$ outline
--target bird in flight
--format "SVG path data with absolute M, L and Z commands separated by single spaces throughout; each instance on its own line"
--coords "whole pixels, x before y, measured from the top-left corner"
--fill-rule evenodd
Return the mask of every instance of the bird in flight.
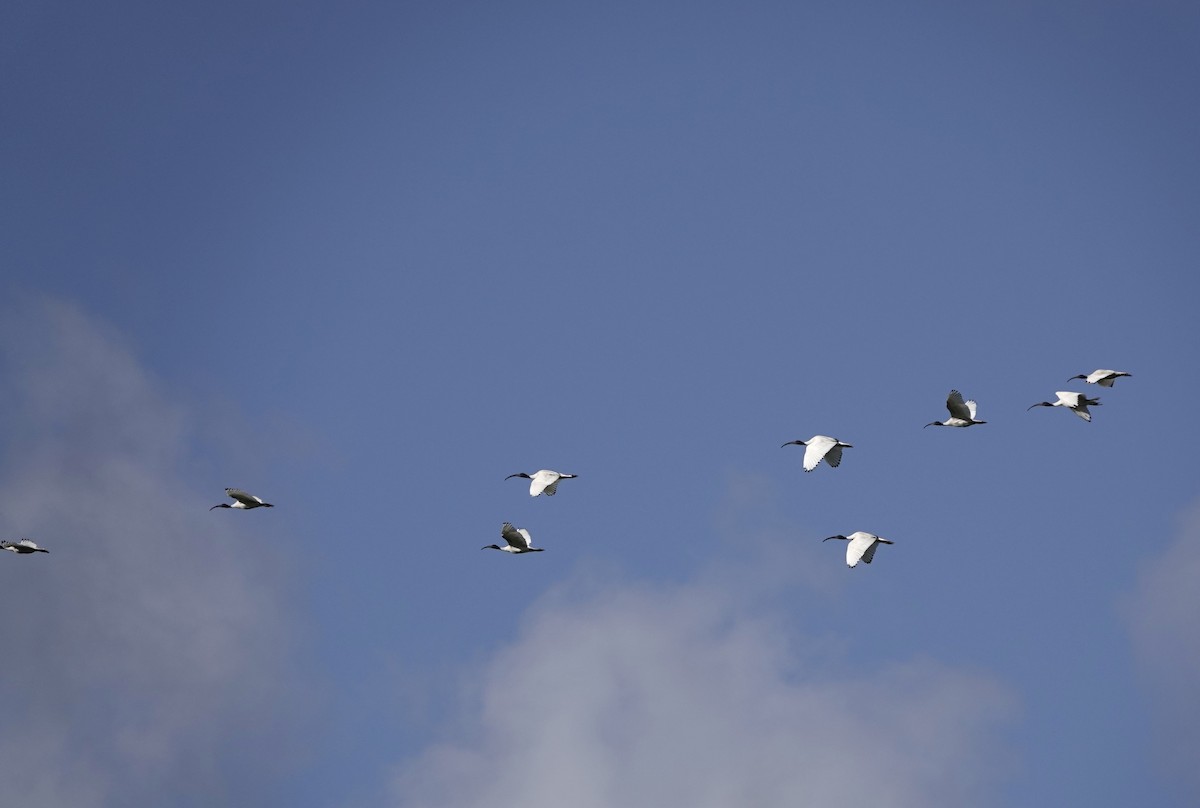
M 986 421 L 976 420 L 977 404 L 973 399 L 965 401 L 958 390 L 951 390 L 947 399 L 946 405 L 951 417 L 943 421 L 935 421 L 925 425 L 926 427 L 931 425 L 953 427 L 967 427 L 977 424 L 986 424 Z
M 1058 398 L 1055 402 L 1044 401 L 1028 406 L 1027 411 L 1039 406 L 1050 407 L 1066 407 L 1086 422 L 1091 422 L 1092 417 L 1088 409 L 1089 406 L 1101 406 L 1099 398 L 1088 398 L 1085 394 L 1067 391 L 1060 391 L 1056 392 Z
M 822 435 L 815 435 L 807 441 L 801 440 L 795 440 L 783 444 L 781 448 L 790 445 L 800 445 L 806 447 L 803 463 L 804 472 L 811 472 L 823 460 L 830 466 L 835 468 L 840 465 L 843 448 L 853 448 L 852 445 L 831 437 Z
M 556 492 L 556 487 L 560 480 L 574 478 L 578 475 L 563 473 L 546 469 L 542 469 L 533 474 L 523 473 L 510 474 L 505 480 L 515 477 L 525 478 L 531 480 L 529 492 L 531 497 L 536 497 L 543 493 L 552 497 Z
M 859 531 L 846 536 L 840 534 L 823 539 L 823 541 L 834 540 L 848 541 L 846 553 L 846 562 L 849 567 L 854 568 L 860 560 L 866 564 L 871 564 L 876 550 L 879 544 L 893 544 L 894 542 L 866 532 Z
M 504 522 L 501 529 L 501 534 L 506 543 L 505 546 L 494 544 L 484 546 L 480 549 L 494 549 L 513 554 L 518 554 L 532 552 L 542 552 L 545 548 L 534 548 L 531 543 L 531 536 L 527 529 L 514 527 L 511 523 Z
M 232 504 L 224 503 L 212 506 L 209 511 L 218 508 L 245 509 L 251 509 L 261 507 L 275 507 L 271 504 L 264 501 L 259 497 L 250 494 L 242 490 L 234 488 L 225 488 L 226 494 L 231 498 L 235 500 Z
M 1098 384 L 1103 387 L 1112 387 L 1117 378 L 1124 377 L 1130 377 L 1133 375 L 1126 372 L 1104 369 L 1098 369 L 1087 375 L 1082 374 L 1071 377 L 1069 381 L 1078 379 L 1082 379 L 1089 384 Z
M 39 546 L 33 540 L 23 538 L 15 542 L 5 540 L 0 541 L 0 549 L 10 551 L 19 554 L 29 554 L 37 552 L 48 553 L 49 551 Z

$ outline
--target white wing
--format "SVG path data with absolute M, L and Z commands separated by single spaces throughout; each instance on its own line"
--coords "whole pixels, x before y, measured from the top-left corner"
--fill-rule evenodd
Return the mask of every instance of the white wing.
M 837 440 L 827 436 L 818 435 L 807 441 L 803 467 L 806 472 L 813 471 L 824 457 L 831 466 L 835 467 L 840 463 L 841 453 L 841 448 L 837 446 Z M 836 455 L 831 450 L 836 449 Z
M 39 545 L 37 545 L 34 541 L 26 539 L 22 539 L 16 543 L 18 546 L 22 546 L 33 549 L 39 549 Z
M 859 531 L 850 535 L 846 555 L 846 562 L 849 567 L 854 567 L 864 556 L 872 546 L 876 538 L 871 534 Z M 870 559 L 868 556 L 865 563 L 870 563 Z
M 879 545 L 879 541 L 873 541 L 864 552 L 862 558 L 863 563 L 868 564 L 872 562 L 875 553 Z
M 544 493 L 548 496 L 553 496 L 556 492 L 556 486 L 560 476 L 556 471 L 542 469 L 531 476 L 530 493 L 531 496 L 537 496 Z
M 1059 401 L 1061 401 L 1063 406 L 1071 407 L 1073 408 L 1079 406 L 1081 394 L 1076 392 L 1066 391 L 1056 391 Z
M 1091 422 L 1092 418 L 1090 413 L 1087 409 L 1087 404 L 1083 404 L 1071 408 L 1071 411 L 1087 422 Z
M 227 489 L 228 496 L 235 500 L 243 503 L 247 505 L 260 505 L 264 504 L 262 499 L 249 493 L 239 489 Z
M 974 421 L 976 419 L 977 407 L 977 402 L 973 400 L 966 400 L 966 406 L 969 412 L 970 420 Z
M 1109 369 L 1097 369 L 1087 377 L 1086 382 L 1097 384 L 1104 387 L 1112 387 L 1117 378 L 1130 375 L 1128 373 Z
M 958 390 L 952 390 L 948 396 L 946 406 L 951 416 L 963 420 L 972 420 L 974 416 L 974 407 L 965 403 L 961 394 Z

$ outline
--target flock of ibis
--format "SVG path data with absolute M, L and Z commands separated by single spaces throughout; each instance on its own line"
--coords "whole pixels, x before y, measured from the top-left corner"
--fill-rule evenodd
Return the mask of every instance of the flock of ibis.
M 807 440 L 795 440 L 784 443 L 781 448 L 793 445 L 805 447 L 802 464 L 805 472 L 813 472 L 822 461 L 836 469 L 841 463 L 843 450 L 854 446 L 839 439 L 824 435 L 815 435 Z M 891 540 L 863 531 L 856 531 L 848 536 L 839 534 L 822 539 L 846 541 L 846 564 L 853 569 L 860 562 L 870 565 L 880 544 L 894 544 Z M 925 425 L 964 428 L 988 423 L 977 418 L 978 406 L 974 400 L 965 400 L 959 390 L 951 390 L 945 403 L 950 416 L 944 421 L 935 421 Z M 514 554 L 540 552 L 544 549 L 533 547 L 530 531 L 505 522 L 500 529 L 505 545 L 489 544 L 480 549 L 492 549 Z M 531 474 L 518 472 L 504 479 L 516 477 L 530 479 L 530 495 L 535 497 L 544 494 L 554 496 L 558 482 L 577 476 L 546 469 Z M 1026 410 L 1039 406 L 1062 406 L 1068 408 L 1084 420 L 1090 422 L 1089 406 L 1098 406 L 1100 402 L 1081 393 L 1061 391 L 1056 402 L 1039 402 Z M 1110 388 L 1117 378 L 1132 375 L 1121 371 L 1099 369 L 1090 374 L 1071 377 Z
M 781 448 L 793 445 L 806 447 L 802 464 L 805 472 L 813 472 L 822 461 L 834 469 L 841 464 L 843 449 L 854 447 L 850 444 L 826 435 L 815 435 L 807 440 L 795 440 L 784 443 Z M 846 564 L 853 569 L 859 562 L 870 565 L 880 544 L 894 544 L 891 540 L 863 531 L 856 531 L 847 536 L 839 534 L 822 539 L 846 541 Z M 988 423 L 977 419 L 977 402 L 965 399 L 957 389 L 950 391 L 946 401 L 949 417 L 943 421 L 934 421 L 924 425 L 963 428 Z M 1089 407 L 1100 406 L 1099 398 L 1077 392 L 1057 391 L 1057 400 L 1033 403 L 1026 411 L 1039 407 L 1065 407 L 1088 423 L 1092 418 Z M 531 497 L 555 496 L 559 482 L 578 476 L 547 469 L 542 469 L 533 473 L 517 472 L 504 479 L 521 478 L 530 480 L 529 493 Z M 480 549 L 492 549 L 516 555 L 544 551 L 533 546 L 530 532 L 505 521 L 501 528 L 501 537 L 506 543 L 486 545 Z M 275 507 L 259 497 L 237 488 L 226 488 L 225 493 L 233 502 L 214 505 L 208 510 L 223 509 L 245 510 Z M 1132 376 L 1126 372 L 1098 368 L 1091 373 L 1074 376 L 1068 381 L 1079 380 L 1104 387 L 1112 387 L 1118 378 Z M 27 537 L 16 541 L 0 540 L 0 549 L 24 555 L 49 552 Z

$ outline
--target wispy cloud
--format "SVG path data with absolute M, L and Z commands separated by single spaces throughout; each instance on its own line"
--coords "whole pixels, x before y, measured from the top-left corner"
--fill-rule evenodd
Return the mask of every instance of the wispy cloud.
M 991 786 L 1011 768 L 998 729 L 1013 716 L 1014 701 L 1006 689 L 984 675 L 955 670 L 928 659 L 912 659 L 866 671 L 829 670 L 826 649 L 807 655 L 806 641 L 758 606 L 748 610 L 732 588 L 710 580 L 661 589 L 627 585 L 593 586 L 582 596 L 563 586 L 528 610 L 520 637 L 477 673 L 477 685 L 464 694 L 463 719 L 446 739 L 403 765 L 394 783 L 397 806 L 519 806 L 526 808 L 625 806 L 863 806 L 988 805 Z
M 1200 677 L 1200 634 L 1195 625 L 1200 610 L 1200 507 L 1196 507 L 1182 517 L 1177 537 L 1141 570 L 1134 591 L 1123 603 L 1124 616 L 1131 633 L 1136 661 L 1149 689 L 1157 718 L 1160 752 L 1158 758 L 1164 761 L 1166 770 L 1179 782 L 1193 800 L 1200 799 L 1200 771 L 1195 766 L 1200 757 L 1200 693 L 1196 690 Z
M 282 676 L 291 630 L 283 615 L 282 587 L 265 554 L 241 552 L 251 524 L 213 518 L 188 471 L 198 415 L 166 394 L 115 334 L 72 305 L 41 303 L 8 313 L 0 330 L 0 383 L 6 415 L 4 456 L 0 464 L 0 535 L 29 535 L 51 551 L 49 555 L 0 558 L 6 617 L 0 624 L 0 690 L 6 693 L 5 718 L 0 725 L 0 755 L 21 761 L 19 776 L 0 778 L 0 805 L 77 806 L 163 804 L 185 794 L 202 804 L 221 797 L 265 759 L 252 749 L 281 728 L 281 713 L 299 684 Z

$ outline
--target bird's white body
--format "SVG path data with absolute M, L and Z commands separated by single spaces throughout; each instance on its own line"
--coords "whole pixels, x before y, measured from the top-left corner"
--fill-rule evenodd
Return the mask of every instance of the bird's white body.
M 533 548 L 529 531 L 523 528 L 516 528 L 510 523 L 504 522 L 501 529 L 501 534 L 506 543 L 504 547 L 497 545 L 487 545 L 480 549 L 494 549 L 513 554 L 518 554 L 532 552 L 541 552 L 544 548 Z
M 1106 369 L 1097 369 L 1090 374 L 1085 376 L 1081 374 L 1073 377 L 1069 380 L 1081 379 L 1089 384 L 1097 384 L 1103 387 L 1112 387 L 1117 378 L 1124 377 L 1131 377 L 1132 374 L 1125 372 Z
M 958 390 L 951 390 L 948 396 L 946 405 L 951 417 L 941 422 L 936 421 L 926 425 L 926 427 L 931 425 L 953 427 L 967 427 L 977 424 L 983 424 L 987 421 L 976 420 L 977 404 L 973 399 L 965 401 Z
M 226 494 L 231 498 L 235 500 L 232 504 L 219 504 L 211 507 L 210 511 L 217 508 L 242 509 L 250 509 L 262 507 L 275 507 L 271 504 L 266 502 L 259 497 L 250 494 L 242 490 L 234 488 L 225 488 Z
M 1075 413 L 1079 417 L 1085 421 L 1090 422 L 1092 417 L 1088 409 L 1089 406 L 1101 406 L 1099 398 L 1089 398 L 1082 393 L 1067 391 L 1056 391 L 1057 400 L 1053 402 L 1042 402 L 1031 405 L 1027 410 L 1037 406 L 1058 407 L 1064 407 Z
M 39 552 L 48 553 L 49 551 L 41 547 L 31 540 L 23 538 L 15 542 L 7 541 L 0 541 L 0 549 L 7 550 L 19 554 L 29 554 Z
M 556 487 L 560 480 L 574 478 L 578 475 L 543 469 L 531 474 L 517 473 L 504 478 L 521 477 L 530 479 L 530 496 L 535 497 L 544 493 L 547 496 L 553 496 L 556 492 Z
M 807 441 L 795 440 L 782 445 L 801 445 L 806 446 L 803 463 L 804 472 L 812 472 L 823 459 L 830 466 L 835 468 L 840 465 L 843 448 L 853 448 L 853 446 L 831 437 L 822 435 L 815 435 Z
M 866 564 L 871 564 L 876 550 L 879 544 L 893 544 L 893 542 L 876 535 L 865 532 L 859 531 L 846 536 L 840 535 L 828 537 L 822 541 L 827 541 L 833 539 L 848 541 L 846 552 L 846 562 L 849 568 L 853 568 L 861 561 Z

